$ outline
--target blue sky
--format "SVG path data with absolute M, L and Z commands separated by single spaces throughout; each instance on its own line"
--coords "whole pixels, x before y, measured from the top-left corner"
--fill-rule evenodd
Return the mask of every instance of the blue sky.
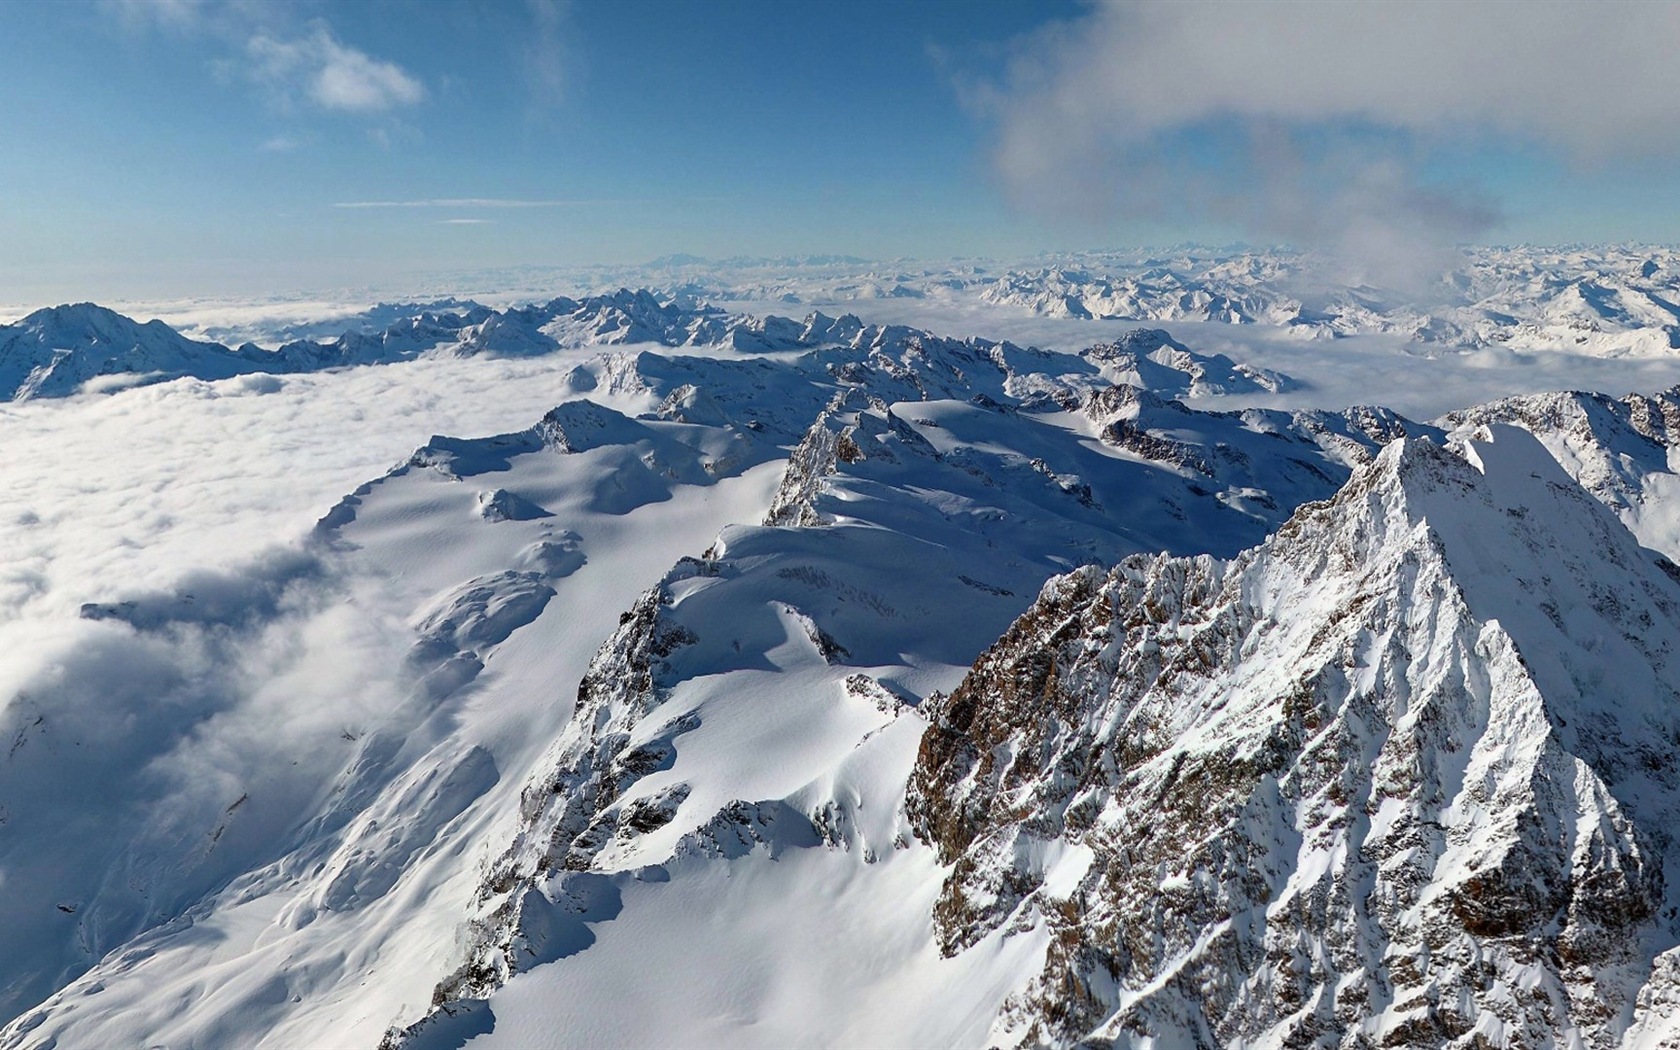
M 1422 228 L 1438 241 L 1680 240 L 1668 55 L 1640 51 L 1642 38 L 1673 39 L 1671 8 L 1611 8 L 1626 29 L 1583 44 L 1576 8 L 1510 25 L 1516 6 L 1343 8 L 1307 5 L 1088 5 L 1069 3 L 296 3 L 134 2 L 0 4 L 7 63 L 0 77 L 0 301 L 296 289 L 400 281 L 405 274 L 507 265 L 633 262 L 676 251 L 707 255 L 828 253 L 936 258 L 1215 239 L 1341 244 L 1347 231 L 1376 231 L 1353 246 L 1365 252 Z M 1454 53 L 1447 41 L 1507 42 L 1515 31 L 1529 60 Z M 1580 71 L 1558 73 L 1552 52 L 1580 59 Z

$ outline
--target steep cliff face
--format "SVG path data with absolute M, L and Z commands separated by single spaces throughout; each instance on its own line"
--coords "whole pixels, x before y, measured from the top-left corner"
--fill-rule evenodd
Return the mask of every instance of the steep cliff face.
M 1661 1031 L 1658 1005 L 1673 999 L 1671 968 L 1652 961 L 1679 942 L 1671 882 L 1672 814 L 1680 811 L 1680 590 L 1673 567 L 1639 544 L 1523 431 L 1498 426 L 1453 452 L 1413 438 L 1392 443 L 1332 500 L 1303 507 L 1269 542 L 1231 561 L 1140 557 L 1058 578 L 930 717 L 906 806 L 918 830 L 953 866 L 935 910 L 939 946 L 954 955 L 998 927 L 1048 931 L 1044 969 L 1015 992 L 992 1031 L 998 1041 L 1030 1044 L 1392 1046 L 1616 1046 L 1628 1031 Z
M 551 901 L 541 890 L 566 872 L 588 872 L 596 853 L 616 838 L 626 840 L 667 823 L 688 792 L 679 785 L 655 796 L 620 805 L 625 790 L 649 773 L 669 768 L 675 754 L 671 738 L 694 727 L 679 718 L 651 737 L 632 743 L 632 732 L 660 700 L 667 656 L 696 639 L 691 631 L 661 615 L 671 601 L 668 578 L 639 598 L 595 656 L 578 687 L 575 714 L 521 795 L 519 833 L 484 875 L 471 921 L 465 962 L 439 984 L 432 1002 L 450 1012 L 468 1009 L 522 969 L 553 958 L 548 942 L 553 939 L 553 912 L 590 883 L 561 879 Z M 684 578 L 706 571 L 704 564 L 690 560 L 680 564 L 671 577 Z
M 770 526 L 812 526 L 826 523 L 814 505 L 826 478 L 834 474 L 841 464 L 855 462 L 864 457 L 854 438 L 855 426 L 848 425 L 844 410 L 849 402 L 864 400 L 854 392 L 849 390 L 837 393 L 790 454 L 786 470 L 763 523 Z

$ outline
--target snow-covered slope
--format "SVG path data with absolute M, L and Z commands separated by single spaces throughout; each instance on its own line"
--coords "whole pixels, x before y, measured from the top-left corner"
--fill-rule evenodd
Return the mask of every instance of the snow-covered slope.
M 1616 1046 L 1630 1029 L 1674 1038 L 1673 1019 L 1650 1005 L 1675 994 L 1669 953 L 1679 944 L 1671 819 L 1680 809 L 1680 569 L 1641 546 L 1525 432 L 1499 424 L 1453 453 L 1416 438 L 1394 442 L 1329 502 L 1305 506 L 1269 542 L 1231 562 L 1154 556 L 1056 579 L 953 694 L 932 707 L 908 805 L 917 828 L 953 866 L 934 911 L 941 948 L 959 954 L 994 930 L 1042 930 L 1049 943 L 1042 971 L 1016 989 L 991 1035 L 1008 1043 L 1126 1042 L 1147 1036 L 1163 1045 Z
M 581 358 L 566 381 L 575 395 L 529 428 L 481 440 L 436 437 L 401 466 L 333 507 L 309 546 L 237 571 L 82 609 L 100 633 L 68 661 L 88 678 L 41 677 L 4 714 L 14 749 L 0 773 L 0 796 L 13 814 L 0 854 L 8 885 L 4 980 L 15 1042 L 369 1042 L 425 1016 L 434 998 L 483 998 L 519 963 L 515 938 L 578 936 L 552 871 L 581 870 L 623 881 L 668 858 L 734 858 L 778 819 L 794 844 L 840 843 L 850 801 L 820 795 L 812 780 L 866 762 L 871 831 L 846 864 L 894 852 L 896 806 L 918 731 L 912 709 L 933 690 L 951 687 L 1052 573 L 1145 550 L 1234 552 L 1264 536 L 1299 500 L 1324 496 L 1405 423 L 1386 413 L 1201 413 L 1106 379 L 1083 357 L 814 319 L 825 347 L 796 355 L 675 357 L 634 349 Z M 148 667 L 121 695 L 92 698 L 99 646 Z M 357 664 L 321 678 L 309 672 L 353 624 Z M 897 872 L 926 889 L 933 859 L 920 849 Z M 925 939 L 902 962 L 943 972 Z M 118 723 L 127 744 L 117 762 L 109 740 Z M 692 885 L 710 885 L 715 867 L 700 866 Z M 759 772 L 741 748 L 772 758 Z M 182 994 L 207 1005 L 174 1011 Z
M 1454 431 L 1500 421 L 1518 425 L 1536 434 L 1562 466 L 1583 486 L 1616 514 L 1643 544 L 1680 560 L 1680 431 L 1680 387 L 1650 395 L 1632 394 L 1620 399 L 1577 391 L 1507 398 L 1450 414 L 1439 422 Z
M 119 418 L 192 389 L 227 402 L 219 433 L 243 441 L 242 403 L 374 376 L 500 374 L 523 406 L 487 436 L 435 436 L 331 505 L 312 534 L 168 581 L 106 573 L 56 621 L 19 635 L 48 654 L 6 665 L 0 734 L 0 1046 L 983 1045 L 1657 1045 L 1680 1038 L 1680 969 L 1671 865 L 1680 572 L 1652 551 L 1680 548 L 1675 396 L 1513 398 L 1420 426 L 1386 410 L 1192 409 L 1231 396 L 1289 401 L 1297 379 L 1190 349 L 1162 331 L 1113 329 L 1072 353 L 811 312 L 804 320 L 724 314 L 678 294 L 616 293 L 494 309 L 458 300 L 372 313 L 336 342 L 202 351 L 311 374 L 168 385 L 8 410 L 5 422 Z M 4 592 L 68 598 L 38 543 Z M 1221 279 L 1277 289 L 1271 261 L 1210 263 Z M 881 288 L 967 296 L 976 285 L 903 272 Z M 14 532 L 38 526 L 36 486 Z M 431 399 L 450 397 L 450 380 L 418 379 Z M 360 413 L 329 439 L 342 457 Z M 823 259 L 828 276 L 865 264 Z
M 69 658 L 78 674 L 28 683 L 29 704 L 5 710 L 13 750 L 0 774 L 9 820 L 2 844 L 8 891 L 4 983 L 10 1014 L 103 958 L 66 1004 L 64 1044 L 372 1045 L 397 1014 L 422 1007 L 453 950 L 456 918 L 473 883 L 471 846 L 495 821 L 498 783 L 509 788 L 566 720 L 567 708 L 553 705 L 555 682 L 577 678 L 613 617 L 693 542 L 763 507 L 777 472 L 751 457 L 723 463 L 729 435 L 625 420 L 638 442 L 561 455 L 524 434 L 470 441 L 438 440 L 388 477 L 347 498 L 325 518 L 315 541 L 290 558 L 83 610 L 102 629 Z M 6 1037 L 40 1042 L 58 1029 L 26 1015 Z M 127 683 L 110 675 L 99 666 L 101 651 L 133 665 Z M 508 456 L 523 453 L 517 480 L 507 475 Z

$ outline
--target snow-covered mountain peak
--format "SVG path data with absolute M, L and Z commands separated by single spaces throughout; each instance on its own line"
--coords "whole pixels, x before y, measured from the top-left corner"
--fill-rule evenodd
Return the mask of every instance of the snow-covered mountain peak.
M 138 322 L 105 307 L 89 302 L 43 308 L 28 315 L 12 326 L 30 332 L 43 342 L 57 346 L 69 346 L 86 341 L 108 342 L 134 340 L 140 332 L 172 332 L 162 321 Z
M 908 807 L 922 832 L 955 864 L 935 913 L 944 949 L 957 954 L 999 929 L 1043 928 L 1051 939 L 1043 973 L 1016 993 L 992 1037 L 1027 1044 L 1119 1040 L 1128 1032 L 1192 1044 L 1285 1043 L 1311 1035 L 1322 1046 L 1441 1046 L 1481 1033 L 1496 1046 L 1615 1045 L 1635 1018 L 1635 1004 L 1656 955 L 1680 943 L 1662 873 L 1672 844 L 1666 821 L 1680 803 L 1680 708 L 1671 660 L 1680 642 L 1680 583 L 1522 430 L 1492 426 L 1453 451 L 1427 439 L 1399 439 L 1355 473 L 1334 499 L 1302 507 L 1272 540 L 1226 564 L 1208 559 L 1133 558 L 1107 573 L 1092 568 L 1058 579 L 937 710 L 919 756 Z
M 355 489 L 321 519 L 312 543 L 341 572 L 366 580 L 400 639 L 380 652 L 403 697 L 311 758 L 307 785 L 336 784 L 323 807 L 272 817 L 280 831 L 217 863 L 249 866 L 278 925 L 227 933 L 258 969 L 290 953 L 330 953 L 353 926 L 410 913 L 403 892 L 425 897 L 421 955 L 379 967 L 377 1005 L 350 1017 L 251 1002 L 244 986 L 227 992 L 243 1017 L 295 1015 L 294 1041 L 309 1043 L 339 1020 L 376 1042 L 386 1027 L 435 1026 L 457 1008 L 517 1015 L 503 1003 L 576 926 L 574 890 L 609 884 L 628 894 L 643 868 L 672 864 L 708 879 L 712 863 L 827 845 L 869 865 L 909 848 L 897 811 L 921 722 L 903 716 L 934 690 L 950 687 L 1051 573 L 1144 550 L 1237 552 L 1274 528 L 1301 499 L 1324 498 L 1375 445 L 1364 414 L 1204 412 L 1127 387 L 1151 412 L 1112 433 L 1079 410 L 1082 392 L 1108 388 L 1097 367 L 1078 355 L 815 315 L 802 322 L 738 322 L 777 348 L 757 353 L 715 341 L 689 353 L 637 346 L 580 352 L 553 374 L 558 405 L 522 429 L 470 439 L 437 435 L 388 474 Z M 82 976 L 19 1025 L 108 1042 L 142 1022 L 103 1010 L 80 1012 L 81 988 L 116 979 L 135 994 L 197 953 L 203 940 L 161 930 L 152 962 L 119 978 L 98 964 L 115 943 L 85 938 L 43 896 L 68 884 L 15 879 L 8 886 L 56 925 L 10 963 L 16 970 Z M 78 921 L 114 914 L 149 927 L 176 917 L 176 906 L 145 913 L 103 886 L 75 884 Z M 803 757 L 758 768 L 739 759 L 743 725 L 770 751 L 791 740 Z M 548 329 L 545 307 L 498 311 L 489 333 Z M 255 784 L 237 813 L 271 812 L 277 792 Z M 194 920 L 217 923 L 232 900 L 209 889 Z M 96 623 L 144 633 L 168 626 L 119 614 Z M 141 832 L 110 847 L 121 858 L 154 849 Z M 420 843 L 459 834 L 461 847 L 419 855 Z M 352 978 L 329 965 L 317 994 Z M 356 819 L 336 800 L 354 789 Z
M 143 324 L 91 302 L 40 309 L 12 325 L 0 327 L 0 395 L 16 400 L 69 395 L 93 377 L 126 375 L 138 378 L 150 373 L 179 374 L 183 370 L 223 378 L 237 371 L 222 360 L 232 355 L 222 346 L 187 339 L 157 319 Z
M 1081 356 L 1099 365 L 1106 377 L 1118 383 L 1127 383 L 1197 397 L 1265 391 L 1275 393 L 1293 388 L 1296 384 L 1292 379 L 1277 372 L 1236 363 L 1223 354 L 1203 355 L 1194 352 L 1160 329 L 1136 329 L 1112 342 L 1093 346 L 1081 352 Z

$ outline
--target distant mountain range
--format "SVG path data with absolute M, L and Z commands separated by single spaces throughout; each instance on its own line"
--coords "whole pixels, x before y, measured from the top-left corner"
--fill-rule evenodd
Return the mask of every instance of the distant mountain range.
M 1440 273 L 1401 289 L 1338 276 L 1341 265 L 1289 250 L 1183 248 L 1152 252 L 1092 252 L 1027 262 L 964 260 L 949 264 L 858 262 L 829 259 L 803 267 L 766 267 L 743 261 L 622 269 L 617 277 L 721 302 L 746 301 L 822 304 L 897 298 L 1004 306 L 1046 316 L 1162 323 L 1190 321 L 1274 327 L 1306 339 L 1376 333 L 1397 336 L 1417 344 L 1422 352 L 1448 352 L 1498 344 L 1519 350 L 1556 350 L 1605 356 L 1663 356 L 1680 348 L 1680 251 L 1664 246 L 1584 247 L 1570 248 L 1465 248 Z
M 0 397 L 16 400 L 67 395 L 92 380 L 103 389 L 188 376 L 210 380 L 251 373 L 283 374 L 433 355 L 527 355 L 591 345 L 637 343 L 677 346 L 727 345 L 762 352 L 808 348 L 799 322 L 772 316 L 759 320 L 710 304 L 751 303 L 814 304 L 831 310 L 850 302 L 902 299 L 1022 310 L 1038 316 L 1164 324 L 1191 322 L 1265 327 L 1310 340 L 1375 333 L 1398 337 L 1424 353 L 1453 353 L 1497 345 L 1521 352 L 1557 351 L 1601 357 L 1661 357 L 1680 353 L 1680 250 L 1644 248 L 1466 249 L 1457 265 L 1423 288 L 1405 291 L 1328 282 L 1308 256 L 1293 252 L 1189 249 L 1176 253 L 1089 253 L 1067 263 L 1033 268 L 966 261 L 946 267 L 899 267 L 843 256 L 708 261 L 680 255 L 603 272 L 645 286 L 500 310 L 457 298 L 379 304 L 333 322 L 289 322 L 261 329 L 267 346 L 229 346 L 182 336 L 157 322 L 142 325 L 90 303 L 41 310 L 0 329 Z
M 458 299 L 425 304 L 382 304 L 365 313 L 363 324 L 331 341 L 295 340 L 270 350 L 248 343 L 235 348 L 185 337 L 161 321 L 138 322 L 100 306 L 85 303 L 38 310 L 12 325 L 0 326 L 0 397 L 14 401 L 67 396 L 87 387 L 106 390 L 189 377 L 213 381 L 246 374 L 291 374 L 351 366 L 388 364 L 425 356 L 531 356 L 584 347 L 641 344 L 665 347 L 713 347 L 741 353 L 794 352 L 825 346 L 893 348 L 953 342 L 916 328 L 865 324 L 850 314 L 835 319 L 816 312 L 799 322 L 785 317 L 732 315 L 683 297 L 659 297 L 644 289 L 578 299 L 560 297 L 539 305 L 498 310 Z M 1235 363 L 1223 355 L 1198 355 L 1161 332 L 1136 332 L 1113 345 L 1095 348 L 1084 368 L 1139 383 L 1169 396 L 1283 389 L 1292 381 L 1277 373 Z M 972 340 L 968 343 L 999 355 L 1024 352 L 1011 344 Z

